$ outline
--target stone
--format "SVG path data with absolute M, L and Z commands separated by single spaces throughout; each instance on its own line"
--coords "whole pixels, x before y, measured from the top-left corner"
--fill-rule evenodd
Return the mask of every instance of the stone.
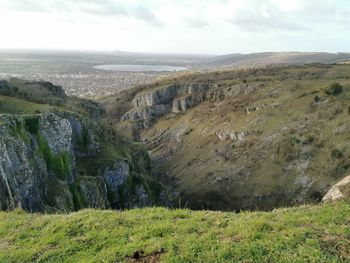
M 341 180 L 330 188 L 330 190 L 326 193 L 322 199 L 322 202 L 328 202 L 340 200 L 350 198 L 350 175 Z

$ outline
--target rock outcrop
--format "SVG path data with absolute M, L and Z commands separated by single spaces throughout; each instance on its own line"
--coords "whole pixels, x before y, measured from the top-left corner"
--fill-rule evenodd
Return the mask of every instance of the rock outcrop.
M 71 211 L 86 207 L 101 208 L 116 208 L 142 206 L 152 204 L 151 192 L 142 174 L 136 174 L 132 170 L 132 160 L 118 158 L 112 164 L 101 162 L 99 166 L 100 173 L 85 175 L 80 175 L 78 171 L 84 164 L 84 160 L 96 159 L 103 149 L 98 139 L 98 128 L 87 121 L 66 113 L 43 113 L 31 115 L 0 115 L 0 210 L 7 210 L 19 207 L 28 211 Z
M 323 202 L 328 202 L 350 198 L 350 176 L 347 176 L 331 187 L 330 189 L 323 198 L 322 201 Z
M 258 131 L 250 131 L 236 132 L 232 130 L 222 129 L 220 131 L 220 129 L 216 131 L 215 134 L 221 141 L 230 140 L 234 142 L 241 142 L 248 136 L 253 135 L 258 133 Z
M 122 121 L 130 120 L 132 121 L 156 119 L 170 112 L 177 113 L 184 112 L 188 109 L 202 102 L 206 97 L 206 92 L 214 85 L 207 83 L 196 83 L 192 84 L 173 84 L 160 87 L 154 90 L 138 93 L 134 98 L 132 102 L 133 108 L 121 117 Z

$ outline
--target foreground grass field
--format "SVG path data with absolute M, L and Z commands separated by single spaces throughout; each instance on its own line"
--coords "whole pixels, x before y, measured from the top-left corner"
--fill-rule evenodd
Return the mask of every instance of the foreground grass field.
M 238 214 L 225 212 L 174 210 L 159 208 L 136 209 L 122 212 L 114 211 L 86 210 L 70 214 L 51 215 L 31 214 L 20 211 L 0 213 L 0 262 L 350 262 L 350 204 L 345 202 L 281 209 L 270 212 L 243 212 Z

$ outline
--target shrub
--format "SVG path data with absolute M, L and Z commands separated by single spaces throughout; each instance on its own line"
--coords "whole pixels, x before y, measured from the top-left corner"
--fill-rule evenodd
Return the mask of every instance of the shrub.
M 321 100 L 319 96 L 316 95 L 313 99 L 314 102 L 316 103 L 320 101 Z
M 344 157 L 344 156 L 343 152 L 338 149 L 333 149 L 331 153 L 331 157 L 334 159 L 340 159 Z
M 338 83 L 334 83 L 332 84 L 328 87 L 326 88 L 325 93 L 328 95 L 333 96 L 337 96 L 343 92 L 343 86 Z
M 81 192 L 81 190 L 79 184 L 74 184 L 70 185 L 70 191 L 72 195 L 73 199 L 74 209 L 77 211 L 85 207 L 86 207 L 86 201 L 84 197 Z
M 37 134 L 39 130 L 39 119 L 34 117 L 33 118 L 29 118 L 25 119 L 25 129 L 29 132 L 33 134 Z

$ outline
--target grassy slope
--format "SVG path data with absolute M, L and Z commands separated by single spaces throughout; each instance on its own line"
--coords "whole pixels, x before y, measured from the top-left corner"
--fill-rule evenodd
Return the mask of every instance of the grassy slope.
M 170 210 L 162 208 L 137 209 L 121 212 L 112 211 L 84 210 L 73 214 L 50 215 L 30 214 L 19 212 L 0 212 L 0 262 L 135 262 L 130 258 L 136 251 L 143 252 L 143 263 L 152 258 L 148 255 L 153 255 L 153 259 L 163 262 L 350 262 L 350 230 L 349 226 L 350 204 L 345 202 L 283 209 L 278 209 L 271 212 L 243 212 L 239 214 L 219 212 L 181 210 Z
M 39 104 L 24 100 L 19 98 L 7 96 L 0 95 L 0 114 L 12 113 L 13 114 L 32 114 L 44 111 L 46 111 L 54 109 L 54 107 L 50 105 L 44 104 Z

